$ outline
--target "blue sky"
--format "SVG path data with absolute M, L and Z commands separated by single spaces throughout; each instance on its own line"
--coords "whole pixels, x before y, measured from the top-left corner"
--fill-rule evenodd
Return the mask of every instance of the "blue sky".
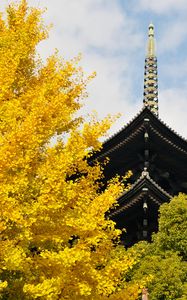
M 81 64 L 87 73 L 97 71 L 97 76 L 90 84 L 88 88 L 89 96 L 81 113 L 85 114 L 93 110 L 97 111 L 100 117 L 104 117 L 107 113 L 114 114 L 119 112 L 123 115 L 114 126 L 111 132 L 113 133 L 126 124 L 142 107 L 144 60 L 146 51 L 147 31 L 150 22 L 154 22 L 157 49 L 159 86 L 159 114 L 161 119 L 187 139 L 187 24 L 187 0 L 71 0 L 29 0 L 30 5 L 47 8 L 44 18 L 46 24 L 53 23 L 54 25 L 50 33 L 50 38 L 39 46 L 39 50 L 44 59 L 51 54 L 58 48 L 61 55 L 67 59 L 74 57 L 81 52 L 83 56 Z M 1 11 L 11 1 L 1 0 L 0 5 Z

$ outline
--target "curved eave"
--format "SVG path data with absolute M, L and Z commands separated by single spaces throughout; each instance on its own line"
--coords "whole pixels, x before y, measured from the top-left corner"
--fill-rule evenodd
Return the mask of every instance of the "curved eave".
M 113 210 L 109 213 L 109 216 L 112 217 L 118 215 L 134 206 L 135 206 L 141 201 L 142 201 L 146 194 L 147 196 L 148 194 L 149 199 L 155 203 L 158 207 L 163 203 L 167 202 L 173 197 L 168 193 L 155 182 L 148 174 L 145 175 L 141 176 L 131 187 L 127 192 L 125 192 L 119 197 L 118 202 L 119 205 Z
M 145 127 L 144 120 L 149 119 L 150 130 L 154 132 L 162 141 L 167 143 L 169 147 L 170 146 L 181 152 L 187 156 L 187 140 L 186 140 L 167 125 L 153 113 L 151 112 L 149 108 L 145 107 L 125 126 L 115 134 L 106 140 L 103 144 L 102 150 L 94 155 L 92 160 L 101 160 L 105 157 L 116 151 L 120 148 L 129 143 L 133 140 L 143 131 Z

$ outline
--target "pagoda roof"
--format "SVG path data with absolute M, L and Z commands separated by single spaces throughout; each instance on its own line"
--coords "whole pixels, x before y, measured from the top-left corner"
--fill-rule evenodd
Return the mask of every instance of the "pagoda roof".
M 169 176 L 171 180 L 169 190 L 172 185 L 173 195 L 179 192 L 187 192 L 187 167 L 187 140 L 186 140 L 168 126 L 153 113 L 148 107 L 144 107 L 129 123 L 103 143 L 103 147 L 100 152 L 94 154 L 91 159 L 91 163 L 96 160 L 102 162 L 107 156 L 109 159 L 109 163 L 105 166 L 104 171 L 105 179 L 106 181 L 116 175 L 124 175 L 128 170 L 132 170 L 135 180 L 139 177 L 144 167 L 145 157 L 145 150 L 148 149 L 149 153 L 149 172 L 152 177 L 157 182 L 158 177 Z M 148 138 L 147 142 L 145 139 L 145 133 Z
M 139 134 L 144 131 L 145 127 L 145 121 L 149 121 L 150 130 L 156 134 L 159 138 L 168 144 L 168 146 L 172 147 L 184 154 L 187 155 L 187 140 L 185 139 L 179 134 L 170 127 L 151 111 L 148 107 L 144 107 L 136 116 L 117 132 L 110 137 L 103 143 L 103 147 L 101 151 L 96 155 L 97 160 L 107 156 L 116 151 L 121 147 L 133 140 Z
M 129 190 L 122 193 L 122 194 L 118 199 L 118 206 L 116 206 L 114 210 L 113 208 L 109 214 L 112 218 L 134 207 L 145 199 L 145 195 L 147 195 L 148 199 L 155 205 L 158 207 L 162 204 L 169 201 L 172 197 L 169 193 L 168 193 L 153 180 L 150 176 L 148 171 L 144 170 L 139 178 L 138 178 L 134 184 L 132 184 Z

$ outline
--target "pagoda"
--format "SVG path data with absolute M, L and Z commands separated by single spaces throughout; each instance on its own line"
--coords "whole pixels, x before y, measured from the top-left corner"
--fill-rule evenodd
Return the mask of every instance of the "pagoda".
M 126 231 L 122 237 L 122 242 L 128 247 L 141 240 L 150 240 L 152 233 L 157 231 L 158 225 L 158 212 L 160 204 L 170 201 L 171 198 L 181 192 L 187 193 L 187 141 L 170 128 L 159 118 L 158 95 L 157 60 L 155 49 L 154 26 L 150 23 L 148 34 L 148 43 L 147 52 L 145 60 L 144 85 L 143 106 L 142 110 L 124 127 L 118 132 L 104 142 L 102 150 L 94 156 L 93 160 L 103 162 L 108 156 L 109 162 L 104 168 L 105 182 L 117 174 L 123 176 L 128 170 L 132 170 L 131 185 L 130 189 L 122 194 L 118 200 L 118 206 L 109 212 L 109 217 L 115 221 L 117 227 Z

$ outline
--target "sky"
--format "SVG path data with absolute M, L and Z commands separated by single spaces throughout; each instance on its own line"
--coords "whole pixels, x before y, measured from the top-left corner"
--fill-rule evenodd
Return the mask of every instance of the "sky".
M 43 16 L 46 24 L 53 24 L 48 40 L 41 43 L 38 49 L 44 60 L 58 48 L 60 55 L 69 60 L 81 53 L 83 58 L 80 63 L 87 75 L 95 71 L 97 75 L 88 86 L 89 97 L 86 99 L 82 114 L 86 116 L 86 114 L 96 110 L 101 118 L 109 114 L 121 113 L 121 117 L 112 128 L 110 134 L 114 133 L 127 124 L 143 107 L 143 97 L 144 63 L 146 49 L 148 25 L 151 21 L 155 26 L 156 47 L 158 63 L 159 101 L 159 117 L 169 126 L 185 138 L 187 138 L 187 17 L 187 0 L 28 0 L 29 5 L 47 9 Z M 6 0 L 0 0 L 0 10 L 3 10 L 10 1 Z

